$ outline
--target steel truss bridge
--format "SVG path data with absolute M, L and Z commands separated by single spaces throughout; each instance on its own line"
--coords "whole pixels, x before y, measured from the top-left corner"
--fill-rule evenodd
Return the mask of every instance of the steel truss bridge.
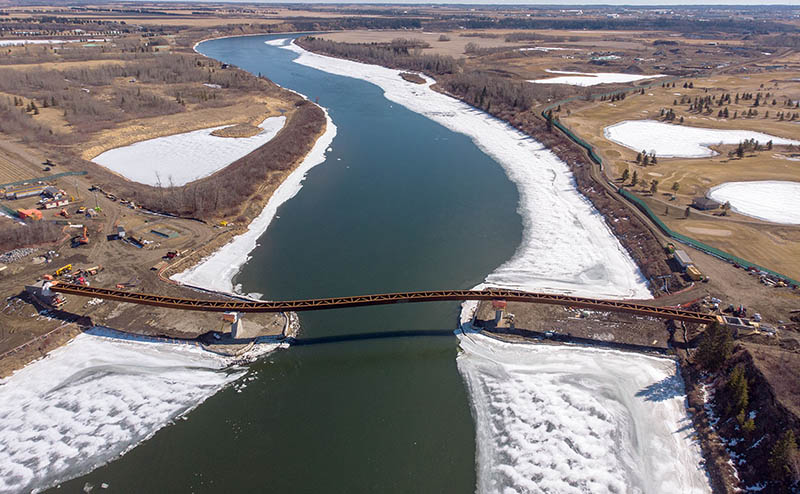
M 497 300 L 557 305 L 604 311 L 619 312 L 657 318 L 707 324 L 717 321 L 717 316 L 675 308 L 651 306 L 629 302 L 588 298 L 554 294 L 536 293 L 505 289 L 471 290 L 447 290 L 406 292 L 285 301 L 209 300 L 176 298 L 143 293 L 132 293 L 121 290 L 100 288 L 59 282 L 54 282 L 49 290 L 58 293 L 174 309 L 213 312 L 294 312 L 406 303 L 449 301 L 482 300 L 493 301 Z

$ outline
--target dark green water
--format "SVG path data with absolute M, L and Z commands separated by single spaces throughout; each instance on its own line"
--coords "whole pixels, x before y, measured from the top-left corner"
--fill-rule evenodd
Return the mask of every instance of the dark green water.
M 456 367 L 457 339 L 447 332 L 456 328 L 459 304 L 447 303 L 336 310 L 301 315 L 302 337 L 367 334 L 372 338 L 295 347 L 272 354 L 250 366 L 253 379 L 239 394 L 232 387 L 221 391 L 188 415 L 188 419 L 167 427 L 119 459 L 63 486 L 59 492 L 79 492 L 85 483 L 109 483 L 111 492 L 470 492 L 475 490 L 475 438 L 468 397 Z M 516 212 L 518 193 L 498 164 L 478 150 L 469 139 L 385 99 L 380 88 L 360 80 L 336 76 L 292 63 L 294 53 L 263 43 L 280 35 L 213 40 L 198 47 L 203 54 L 266 76 L 285 87 L 301 92 L 327 108 L 338 130 L 326 162 L 311 170 L 301 191 L 279 209 L 278 214 L 237 279 L 245 291 L 262 293 L 269 300 L 440 288 L 471 288 L 512 255 L 521 240 L 522 224 Z M 444 336 L 376 338 L 381 332 L 442 329 Z

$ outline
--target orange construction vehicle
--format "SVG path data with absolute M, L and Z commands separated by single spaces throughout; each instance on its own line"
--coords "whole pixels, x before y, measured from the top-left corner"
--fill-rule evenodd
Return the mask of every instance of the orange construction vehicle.
M 69 218 L 70 216 L 66 209 L 60 209 L 62 210 L 58 213 L 59 215 L 64 217 L 65 218 Z

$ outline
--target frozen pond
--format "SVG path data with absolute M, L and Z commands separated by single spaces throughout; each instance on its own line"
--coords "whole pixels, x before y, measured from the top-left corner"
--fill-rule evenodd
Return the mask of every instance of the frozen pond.
M 564 74 L 556 77 L 542 79 L 530 80 L 528 82 L 535 83 L 558 84 L 566 84 L 587 87 L 601 84 L 624 83 L 653 78 L 662 77 L 664 75 L 645 75 L 614 73 L 590 73 L 549 70 L 545 71 L 554 74 Z
M 711 129 L 666 123 L 653 120 L 628 120 L 604 128 L 604 134 L 607 139 L 636 151 L 654 152 L 659 157 L 679 157 L 688 158 L 713 156 L 717 154 L 708 146 L 722 144 L 737 144 L 743 140 L 754 139 L 762 143 L 772 140 L 774 144 L 800 144 L 800 141 L 782 138 L 758 132 L 746 130 L 733 130 Z
M 146 140 L 130 145 L 109 150 L 95 157 L 93 161 L 133 181 L 155 186 L 182 185 L 212 174 L 248 154 L 272 139 L 283 127 L 286 117 L 268 117 L 258 126 L 263 130 L 255 136 L 242 138 L 222 137 L 211 135 L 215 131 L 229 126 L 221 126 Z
M 701 462 L 702 458 L 690 419 L 686 414 L 684 385 L 673 360 L 636 354 L 577 347 L 504 343 L 479 334 L 461 335 L 458 365 L 472 398 L 477 432 L 478 492 L 557 492 L 562 494 L 591 492 L 708 493 L 710 489 Z
M 729 202 L 733 210 L 741 214 L 777 223 L 788 224 L 800 224 L 800 182 L 780 181 L 751 181 L 747 182 L 727 182 L 712 188 L 708 193 L 709 197 L 721 203 Z

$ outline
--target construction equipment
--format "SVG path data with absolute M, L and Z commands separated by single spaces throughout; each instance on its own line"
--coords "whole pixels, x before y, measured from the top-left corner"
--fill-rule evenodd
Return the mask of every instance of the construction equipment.
M 73 267 L 72 264 L 68 264 L 58 269 L 54 274 L 55 277 L 58 277 L 70 272 L 71 272 Z
M 59 213 L 58 213 L 59 215 L 64 217 L 65 218 L 70 218 L 70 216 L 66 209 L 63 209 L 63 207 Z
M 84 271 L 90 275 L 93 276 L 97 275 L 97 274 L 103 270 L 103 267 L 99 265 L 91 267 L 85 269 Z
M 88 234 L 88 230 L 87 226 L 84 226 L 83 231 L 83 235 L 78 241 L 80 245 L 86 245 L 89 243 Z
M 694 281 L 698 281 L 702 279 L 703 277 L 701 272 L 693 265 L 689 265 L 686 269 L 686 273 L 690 279 Z

